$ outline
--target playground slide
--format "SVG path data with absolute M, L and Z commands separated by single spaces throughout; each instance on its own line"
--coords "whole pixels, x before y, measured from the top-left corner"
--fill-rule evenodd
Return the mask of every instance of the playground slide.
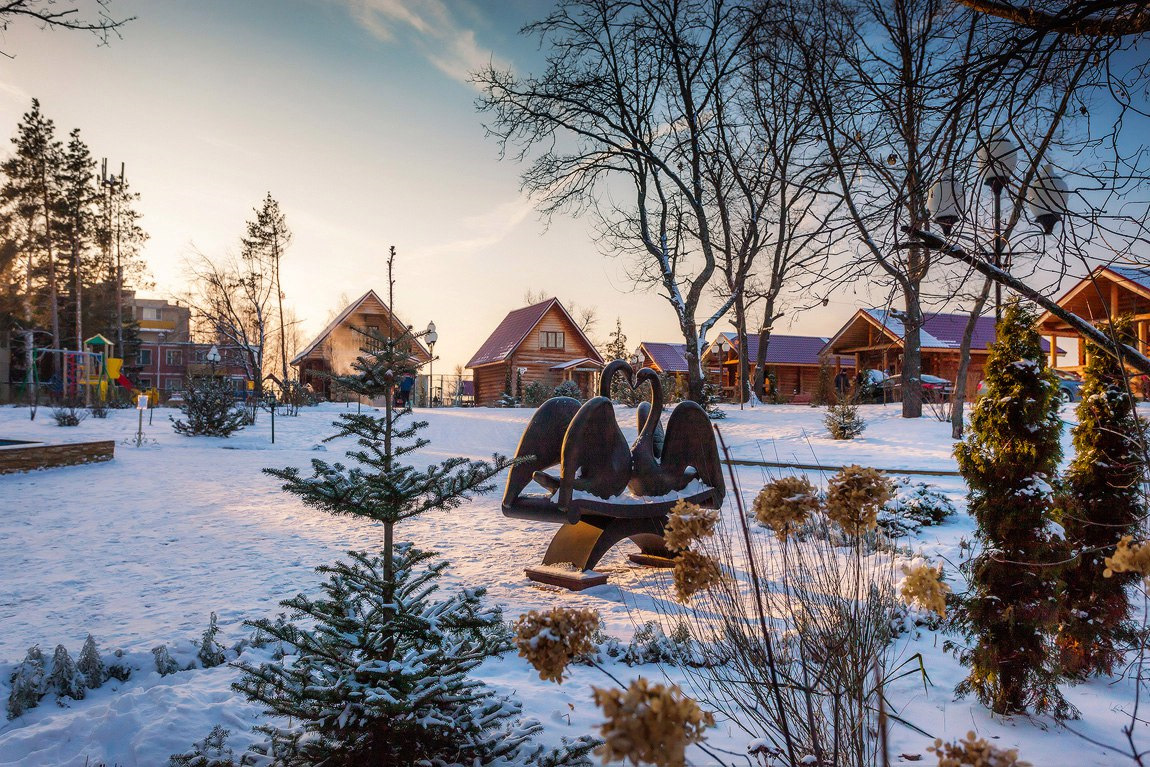
M 119 385 L 129 391 L 134 395 L 141 394 L 132 383 L 125 375 L 121 374 L 116 380 Z

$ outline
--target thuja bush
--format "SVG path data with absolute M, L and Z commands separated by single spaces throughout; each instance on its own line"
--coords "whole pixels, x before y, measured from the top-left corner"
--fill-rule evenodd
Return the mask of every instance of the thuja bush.
M 582 391 L 574 381 L 564 381 L 554 388 L 551 396 L 558 397 L 570 397 L 580 401 L 584 399 Z
M 531 381 L 524 389 L 524 394 L 523 403 L 528 407 L 537 407 L 543 404 L 546 400 L 552 396 L 552 390 L 540 381 Z
M 1048 661 L 1046 637 L 1053 630 L 1059 612 L 1056 541 L 1051 522 L 1054 477 L 1061 456 L 1059 407 L 1057 381 L 1046 367 L 1033 312 L 1016 301 L 1006 307 L 985 365 L 986 394 L 974 404 L 968 436 L 955 450 L 959 468 L 968 485 L 968 508 L 977 521 L 976 539 L 982 550 L 964 565 L 970 588 L 960 601 L 952 624 L 968 641 L 957 653 L 970 670 L 956 690 L 961 694 L 972 692 L 996 714 L 1007 715 L 1030 711 L 1064 717 L 1074 714 L 1056 687 L 1056 676 Z
M 1145 453 L 1141 427 L 1120 361 L 1093 344 L 1088 344 L 1081 399 L 1077 409 L 1078 424 L 1073 431 L 1075 456 L 1066 473 L 1058 511 L 1072 559 L 1063 572 L 1065 592 L 1056 641 L 1062 668 L 1069 677 L 1080 678 L 1094 674 L 1109 675 L 1121 659 L 1123 643 L 1132 638 L 1131 609 L 1126 587 L 1138 576 L 1132 572 L 1104 574 L 1103 559 L 1117 538 L 1134 534 L 1147 509 L 1140 485 L 1145 475 Z M 1119 322 L 1111 329 L 1117 339 L 1129 334 L 1129 322 Z
M 229 381 L 215 378 L 200 378 L 188 380 L 183 402 L 180 407 L 184 420 L 169 416 L 177 433 L 187 436 L 207 436 L 228 437 L 249 423 L 247 414 L 236 405 L 235 392 Z

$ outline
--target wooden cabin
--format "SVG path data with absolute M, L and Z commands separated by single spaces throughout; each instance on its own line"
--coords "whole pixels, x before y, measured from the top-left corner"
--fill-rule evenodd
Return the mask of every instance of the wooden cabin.
M 1133 323 L 1133 337 L 1130 342 L 1136 341 L 1140 352 L 1146 354 L 1150 349 L 1150 269 L 1124 266 L 1099 266 L 1057 301 L 1060 307 L 1094 324 L 1105 321 L 1112 317 L 1129 317 Z M 1077 339 L 1077 354 L 1060 361 L 1056 352 L 1051 353 L 1050 366 L 1067 371 L 1080 372 L 1086 363 L 1086 350 L 1077 332 L 1053 314 L 1046 312 L 1038 320 L 1039 331 L 1049 340 L 1049 349 L 1055 349 L 1059 339 Z
M 368 338 L 356 329 L 385 334 L 389 332 L 396 338 L 409 327 L 394 315 L 374 290 L 370 290 L 350 304 L 314 339 L 289 362 L 297 370 L 300 383 L 311 387 L 312 391 L 323 398 L 331 398 L 331 382 L 326 376 L 330 374 L 343 375 L 352 372 L 352 362 L 361 355 Z M 424 363 L 431 359 L 426 347 L 416 340 L 412 347 L 412 355 L 418 363 Z
M 603 358 L 557 298 L 551 299 L 510 312 L 475 353 L 466 366 L 473 371 L 475 403 L 482 406 L 494 406 L 505 392 L 509 379 L 513 394 L 521 397 L 521 389 L 536 381 L 552 389 L 564 381 L 575 381 L 585 398 L 597 394 L 598 377 L 604 366 Z
M 676 392 L 664 392 L 665 396 L 672 396 L 677 397 L 684 396 L 688 389 L 688 366 L 685 355 L 686 344 L 682 343 L 673 343 L 642 341 L 639 346 L 640 366 L 651 368 L 663 375 L 670 376 L 675 382 Z
M 891 375 L 901 375 L 905 329 L 900 319 L 892 311 L 881 309 L 859 309 L 824 347 L 825 353 L 854 356 L 856 372 L 872 369 Z M 969 315 L 937 313 L 925 316 L 920 336 L 922 374 L 937 376 L 953 383 L 957 378 L 962 338 Z M 995 319 L 991 316 L 978 317 L 972 338 L 970 359 L 965 390 L 968 399 L 975 398 L 990 346 L 995 338 Z M 1048 345 L 1043 341 L 1043 351 L 1048 352 Z
M 844 368 L 854 378 L 855 360 L 852 356 L 823 354 L 828 338 L 817 336 L 771 334 L 768 341 L 765 365 L 767 374 L 774 377 L 776 393 L 780 401 L 787 402 L 794 398 L 807 399 L 816 395 L 819 386 L 820 368 L 824 362 L 830 366 L 831 386 L 833 390 L 833 378 Z M 741 350 L 737 333 L 727 332 L 721 334 L 704 352 L 703 365 L 711 379 L 717 384 L 725 397 L 734 399 L 738 388 L 739 362 Z M 753 382 L 756 372 L 760 338 L 758 334 L 748 334 L 747 349 L 749 365 L 748 379 Z

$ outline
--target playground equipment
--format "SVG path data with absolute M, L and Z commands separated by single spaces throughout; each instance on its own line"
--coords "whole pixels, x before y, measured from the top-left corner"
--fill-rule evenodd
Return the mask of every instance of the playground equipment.
M 664 433 L 660 422 L 664 402 L 659 376 L 641 369 L 637 382 L 628 363 L 618 359 L 607 366 L 600 380 L 600 395 L 582 404 L 565 396 L 550 399 L 539 408 L 525 430 L 515 456 L 526 459 L 510 470 L 502 505 L 504 515 L 514 518 L 561 523 L 539 567 L 527 569 L 527 576 L 533 580 L 577 590 L 606 582 L 606 576 L 591 572 L 604 553 L 627 537 L 640 547 L 640 552 L 629 557 L 637 563 L 654 566 L 670 566 L 674 554 L 666 549 L 662 536 L 669 511 L 680 499 L 709 508 L 720 508 L 726 492 L 711 422 L 701 407 L 692 402 L 681 402 L 672 413 Z M 632 387 L 648 381 L 653 399 L 638 408 L 639 437 L 629 448 L 617 424 L 610 395 L 611 380 L 623 373 Z M 544 494 L 525 492 L 532 483 L 548 492 Z M 546 470 L 557 464 L 561 468 L 558 478 Z
M 123 359 L 112 356 L 114 344 L 100 333 L 84 341 L 85 351 L 45 348 L 34 348 L 32 359 L 32 385 L 38 390 L 44 386 L 62 399 L 91 403 L 95 401 L 106 402 L 109 394 L 109 383 L 115 382 L 135 398 L 141 393 L 122 372 Z M 41 380 L 41 373 L 46 359 L 54 360 L 50 368 L 53 372 L 49 380 Z

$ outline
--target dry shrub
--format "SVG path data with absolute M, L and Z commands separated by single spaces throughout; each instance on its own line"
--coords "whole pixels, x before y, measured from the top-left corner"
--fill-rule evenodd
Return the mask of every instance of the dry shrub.
M 680 552 L 674 561 L 673 574 L 673 582 L 677 597 L 679 601 L 685 603 L 697 593 L 718 583 L 722 577 L 722 572 L 718 563 L 708 555 L 689 550 Z
M 1124 573 L 1129 572 L 1136 573 L 1144 577 L 1150 576 L 1150 542 L 1144 542 L 1132 545 L 1132 536 L 1123 536 L 1117 545 L 1114 555 L 1104 559 L 1105 568 L 1104 577 L 1110 578 L 1116 573 Z
M 708 509 L 681 500 L 672 508 L 664 533 L 664 539 L 667 547 L 674 551 L 684 551 L 694 543 L 713 535 L 719 520 L 718 510 Z
M 532 611 L 520 616 L 514 624 L 515 644 L 521 657 L 525 658 L 539 672 L 541 679 L 561 683 L 567 666 L 576 658 L 591 654 L 595 649 L 593 636 L 599 627 L 599 616 L 591 609 L 556 608 L 545 612 Z
M 918 564 L 911 567 L 901 566 L 905 577 L 900 590 L 900 595 L 907 604 L 914 605 L 933 612 L 941 618 L 946 617 L 946 595 L 950 593 L 950 588 L 942 581 L 943 573 L 941 565 L 936 568 L 925 564 Z
M 1000 749 L 981 738 L 977 738 L 975 732 L 968 732 L 966 738 L 950 743 L 944 743 L 940 738 L 927 750 L 938 756 L 938 767 L 1032 767 L 1031 763 L 1019 760 L 1016 749 Z
M 829 479 L 827 495 L 827 516 L 849 534 L 856 536 L 876 528 L 879 510 L 893 497 L 894 489 L 891 481 L 876 469 L 852 465 L 843 469 Z
M 695 701 L 685 696 L 677 685 L 666 686 L 640 678 L 631 682 L 626 690 L 593 688 L 595 703 L 603 709 L 606 720 L 601 726 L 601 734 L 606 742 L 596 751 L 606 762 L 628 760 L 635 764 L 651 764 L 657 767 L 684 767 L 686 746 L 704 741 L 704 730 L 715 725 L 712 713 L 702 711 Z
M 774 480 L 763 487 L 755 499 L 752 507 L 756 520 L 775 532 L 780 541 L 785 540 L 788 535 L 799 529 L 820 506 L 819 494 L 805 476 L 788 476 Z

